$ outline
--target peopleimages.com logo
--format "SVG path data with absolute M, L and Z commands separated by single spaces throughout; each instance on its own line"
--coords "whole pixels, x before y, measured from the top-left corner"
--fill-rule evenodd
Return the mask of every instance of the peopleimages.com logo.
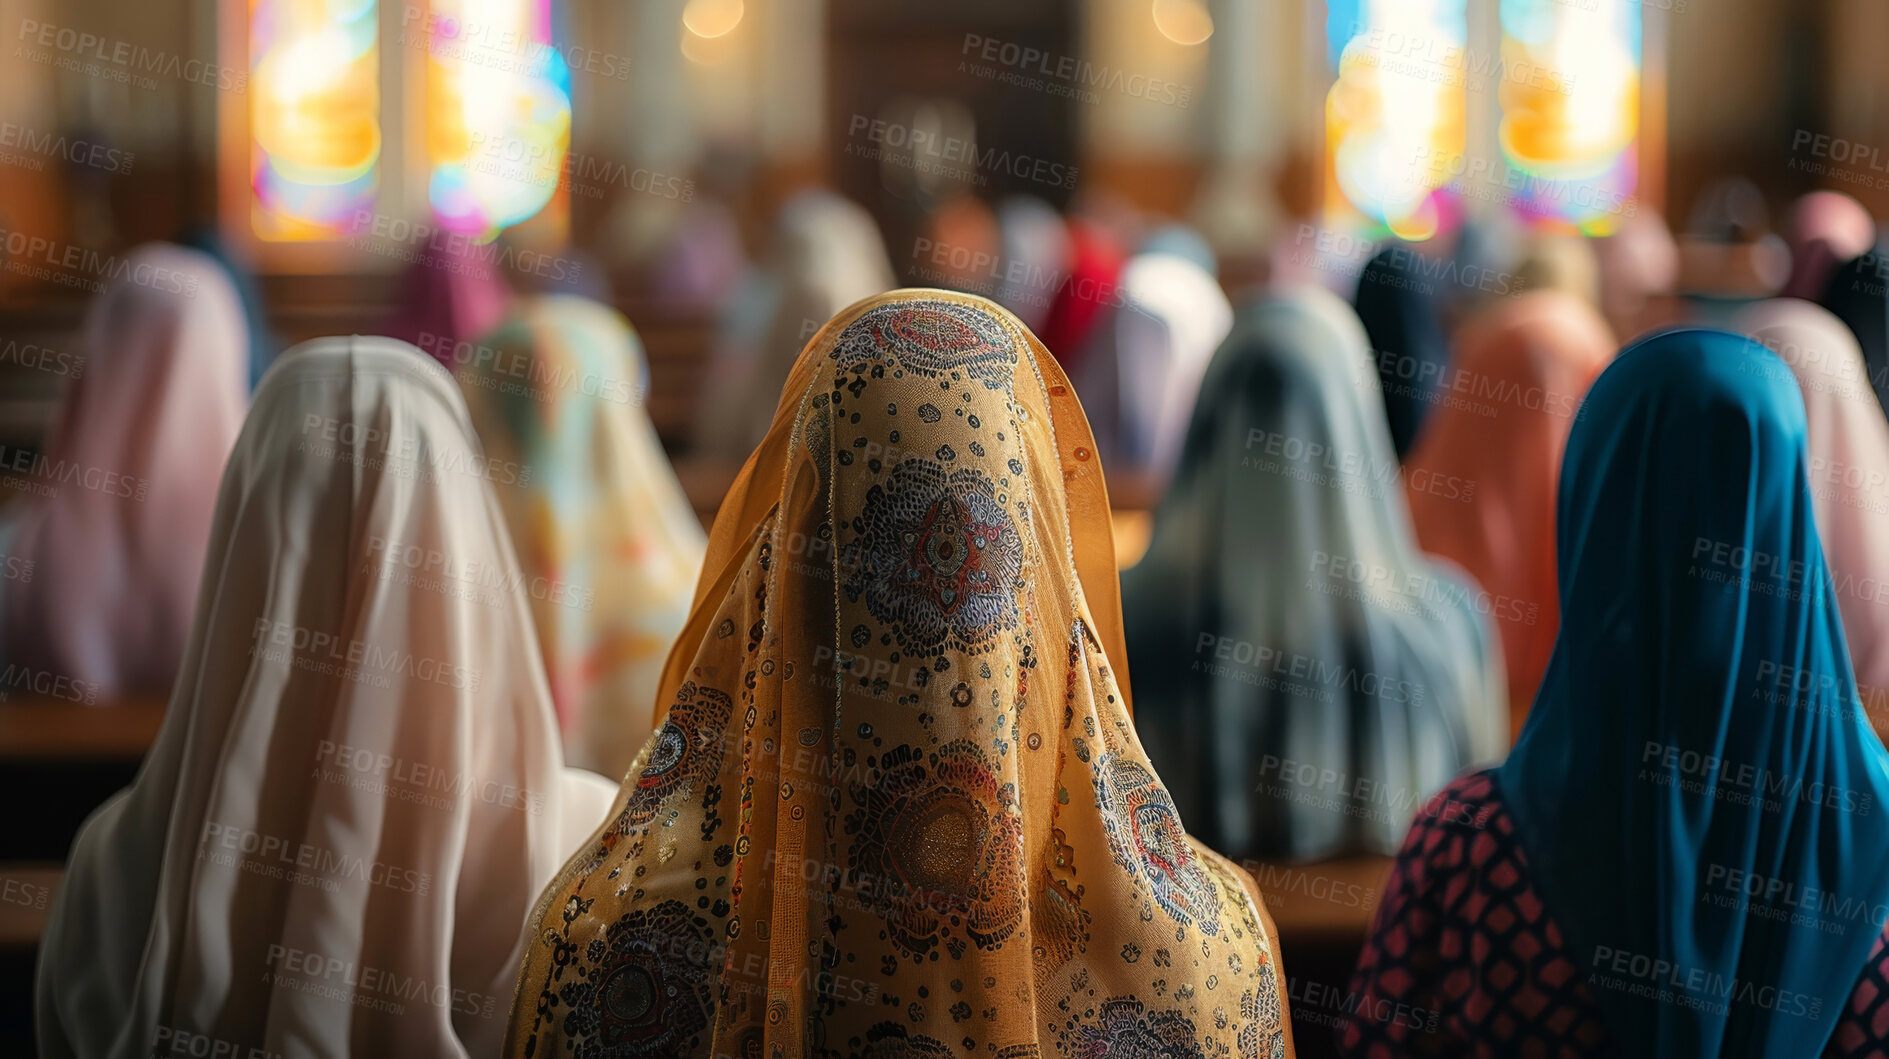
M 373 678 L 374 686 L 391 687 L 388 677 L 398 677 L 404 681 L 429 683 L 456 690 L 479 691 L 480 673 L 466 666 L 422 656 L 403 650 L 263 617 L 256 620 L 254 632 L 254 653 L 273 661 L 300 663 L 296 668 L 309 668 L 309 662 L 331 667 L 333 674 L 357 678 Z
M 43 160 L 50 159 L 116 174 L 130 173 L 135 153 L 96 141 L 43 131 L 9 121 L 0 123 L 0 160 L 38 171 L 44 170 Z
M 483 244 L 472 236 L 423 222 L 417 222 L 371 210 L 361 210 L 356 213 L 347 245 L 390 259 L 455 273 L 465 273 L 489 266 L 511 274 L 527 274 L 557 283 L 574 282 L 583 276 L 583 261 L 552 254 L 498 240 Z
M 13 57 L 70 70 L 145 89 L 156 88 L 154 75 L 229 92 L 244 93 L 249 77 L 247 69 L 224 66 L 119 39 L 32 19 L 22 19 Z
M 199 857 L 224 866 L 240 868 L 250 873 L 305 885 L 317 885 L 326 892 L 336 892 L 335 884 L 345 880 L 421 897 L 430 895 L 432 873 L 360 856 L 308 842 L 294 841 L 236 825 L 207 821 L 200 837 Z
M 302 448 L 311 454 L 374 470 L 385 469 L 404 478 L 431 480 L 438 474 L 464 475 L 507 487 L 529 485 L 533 478 L 532 466 L 514 461 L 488 458 L 478 452 L 461 448 L 435 448 L 423 445 L 416 434 L 395 435 L 378 427 L 311 413 L 304 416 Z
M 6 271 L 98 293 L 107 282 L 127 282 L 164 293 L 193 297 L 198 292 L 198 276 L 146 261 L 134 261 L 130 256 L 119 256 L 15 230 L 0 229 L 0 251 L 4 251 Z
M 267 955 L 272 985 L 402 1015 L 406 1004 L 426 1005 L 456 1014 L 490 1019 L 500 1009 L 498 997 L 390 969 L 378 968 L 355 960 L 343 959 L 291 946 L 271 944 Z
M 47 908 L 51 893 L 49 887 L 10 877 L 0 877 L 0 903 L 38 910 Z
M 1649 740 L 1644 745 L 1637 780 L 1738 805 L 1752 806 L 1771 813 L 1798 806 L 1869 816 L 1874 808 L 1874 793 L 1816 781 L 1761 765 L 1725 759 L 1713 754 Z
M 1725 1015 L 1734 1003 L 1812 1020 L 1821 1017 L 1823 999 L 1763 982 L 1723 974 L 1707 967 L 1690 967 L 1656 956 L 1628 951 L 1605 945 L 1595 945 L 1593 949 L 1588 980 L 1592 985 L 1647 999 Z
M 148 1059 L 259 1059 L 285 1059 L 282 1054 L 260 1046 L 246 1045 L 221 1037 L 160 1024 L 156 1029 Z
M 90 705 L 98 701 L 98 684 L 18 663 L 7 663 L 0 671 L 0 701 L 10 701 L 16 693 L 26 696 Z
M 846 154 L 868 161 L 877 161 L 909 168 L 917 172 L 942 175 L 981 186 L 987 183 L 989 173 L 1004 173 L 1015 178 L 1064 189 L 1075 189 L 1078 166 L 996 147 L 981 148 L 971 139 L 938 134 L 923 128 L 854 113 L 849 123 Z M 872 146 L 860 145 L 860 138 Z
M 523 32 L 515 16 L 488 20 L 460 17 L 424 5 L 410 4 L 404 7 L 398 40 L 403 46 L 427 48 L 438 59 L 455 62 L 469 68 L 483 67 L 492 73 L 511 73 L 541 76 L 552 70 L 559 58 L 572 74 L 580 73 L 608 80 L 627 81 L 631 67 L 630 58 L 578 44 L 560 48 L 534 39 Z
M 1079 58 L 974 33 L 966 33 L 960 54 L 968 61 L 985 63 L 989 66 L 961 65 L 960 70 L 986 79 L 1093 104 L 1106 92 L 1185 109 L 1191 104 L 1194 90 L 1192 86 Z
M 30 342 L 19 342 L 8 338 L 0 348 L 0 364 L 12 364 L 29 371 L 37 371 L 71 379 L 78 379 L 84 374 L 86 359 L 81 355 L 58 351 Z
M 1193 670 L 1216 676 L 1228 676 L 1284 694 L 1298 694 L 1331 702 L 1334 691 L 1402 704 L 1419 705 L 1426 701 L 1426 690 L 1422 685 L 1352 666 L 1203 631 L 1198 636 Z

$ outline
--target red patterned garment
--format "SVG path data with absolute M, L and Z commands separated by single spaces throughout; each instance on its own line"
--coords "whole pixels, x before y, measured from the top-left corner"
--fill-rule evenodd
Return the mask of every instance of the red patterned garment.
M 1340 1053 L 1358 1059 L 1392 1059 L 1403 1056 L 1484 1056 L 1600 1057 L 1617 1054 L 1600 1010 L 1553 917 L 1543 905 L 1531 879 L 1528 861 L 1492 771 L 1463 775 L 1429 801 L 1413 823 L 1386 888 L 1350 987 L 1352 1014 L 1336 1030 Z M 1824 1054 L 1831 1059 L 1889 1058 L 1889 948 L 1879 936 Z

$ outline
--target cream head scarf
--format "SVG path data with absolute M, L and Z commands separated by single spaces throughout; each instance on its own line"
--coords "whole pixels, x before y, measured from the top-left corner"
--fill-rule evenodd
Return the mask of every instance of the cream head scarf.
M 524 940 L 521 919 L 572 848 L 604 817 L 611 784 L 564 767 L 516 562 L 492 490 L 512 487 L 522 469 L 480 456 L 453 382 L 416 349 L 385 338 L 329 338 L 291 349 L 264 378 L 224 475 L 188 646 L 163 725 L 135 780 L 90 817 L 79 833 L 42 942 L 37 984 L 39 1050 L 43 1059 L 146 1059 L 154 1055 L 496 1057 Z

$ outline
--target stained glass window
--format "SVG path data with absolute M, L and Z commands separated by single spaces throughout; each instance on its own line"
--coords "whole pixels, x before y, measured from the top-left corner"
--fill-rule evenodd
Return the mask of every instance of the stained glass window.
M 372 208 L 380 177 L 382 146 L 380 102 L 378 7 L 376 0 L 251 0 L 249 26 L 252 221 L 255 234 L 264 240 L 301 241 L 337 238 L 347 233 L 361 210 Z
M 247 212 L 254 235 L 265 243 L 342 243 L 385 217 L 423 225 L 482 241 L 535 217 L 561 230 L 569 202 L 563 183 L 571 137 L 571 77 L 565 58 L 555 45 L 555 0 L 418 0 L 398 5 L 369 0 L 233 0 L 245 10 L 251 87 L 248 111 L 227 133 L 248 156 Z M 383 84 L 406 85 L 406 99 L 398 105 L 383 105 Z
M 1328 59 L 1337 75 L 1326 98 L 1326 200 L 1328 220 L 1375 235 L 1392 234 L 1415 240 L 1435 235 L 1448 216 L 1451 181 L 1461 167 L 1465 139 L 1466 21 L 1465 0 L 1331 0 L 1327 22 Z
M 1521 174 L 1513 204 L 1527 215 L 1564 221 L 1594 235 L 1614 230 L 1635 192 L 1641 64 L 1640 5 L 1632 0 L 1502 0 L 1500 8 L 1504 73 L 1500 86 L 1501 119 L 1498 138 L 1505 163 Z
M 426 88 L 429 200 L 437 218 L 448 230 L 482 239 L 534 216 L 555 199 L 569 152 L 571 128 L 571 76 L 565 60 L 553 44 L 551 0 L 433 0 Z

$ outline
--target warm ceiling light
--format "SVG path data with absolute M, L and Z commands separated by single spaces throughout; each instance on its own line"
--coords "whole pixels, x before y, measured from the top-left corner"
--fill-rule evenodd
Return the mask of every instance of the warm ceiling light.
M 1153 0 L 1152 16 L 1157 29 L 1166 37 L 1175 43 L 1188 46 L 1197 45 L 1207 40 L 1213 32 L 1213 20 L 1201 0 Z
M 712 39 L 726 35 L 739 25 L 745 13 L 743 0 L 689 0 L 682 14 L 683 23 L 690 32 L 702 38 Z

